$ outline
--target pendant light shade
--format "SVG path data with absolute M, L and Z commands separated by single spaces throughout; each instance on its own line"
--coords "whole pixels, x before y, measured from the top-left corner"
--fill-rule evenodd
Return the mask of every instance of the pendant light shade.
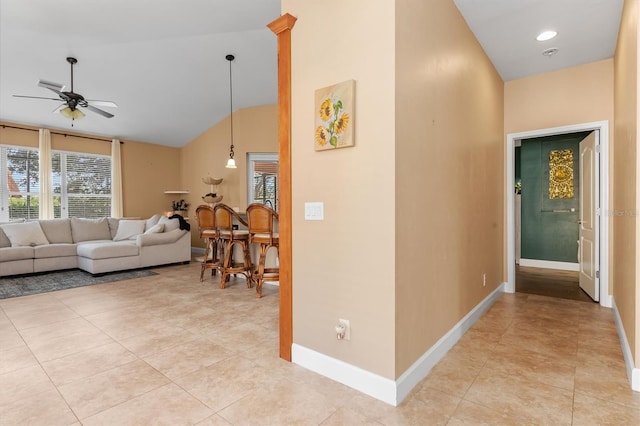
M 232 83 L 232 61 L 236 58 L 230 54 L 225 57 L 229 62 L 229 81 L 230 103 L 230 149 L 229 158 L 225 167 L 234 169 L 237 168 L 234 157 L 234 151 L 233 128 L 233 106 Z

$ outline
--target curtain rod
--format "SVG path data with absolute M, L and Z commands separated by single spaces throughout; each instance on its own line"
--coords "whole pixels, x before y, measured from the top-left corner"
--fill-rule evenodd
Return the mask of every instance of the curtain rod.
M 52 134 L 61 135 L 65 137 L 74 137 L 87 139 L 101 141 L 112 142 L 112 140 L 100 138 L 85 136 L 75 135 L 51 131 L 50 133 Z M 21 127 L 2 124 L 3 125 L 0 125 L 2 128 L 9 128 L 22 130 L 38 132 L 38 130 L 36 129 L 27 128 Z M 124 144 L 124 142 L 120 140 L 120 144 Z

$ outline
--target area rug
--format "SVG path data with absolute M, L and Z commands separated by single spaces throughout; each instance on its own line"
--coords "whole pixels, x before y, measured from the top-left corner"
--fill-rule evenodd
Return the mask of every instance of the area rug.
M 144 269 L 114 272 L 96 276 L 84 271 L 77 269 L 72 270 L 58 271 L 40 274 L 0 278 L 0 299 L 4 299 L 36 294 L 92 285 L 107 283 L 156 275 L 158 273 Z

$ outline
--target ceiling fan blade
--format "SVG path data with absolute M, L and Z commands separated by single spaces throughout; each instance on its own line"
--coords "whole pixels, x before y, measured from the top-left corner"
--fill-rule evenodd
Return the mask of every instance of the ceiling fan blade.
M 61 84 L 56 83 L 43 80 L 39 80 L 38 85 L 38 86 L 49 89 L 58 94 L 64 90 L 65 86 Z
M 84 107 L 91 111 L 103 116 L 107 118 L 111 118 L 115 116 L 114 115 L 110 113 L 97 108 L 89 104 Z
M 13 95 L 13 97 L 27 98 L 36 99 L 42 99 L 59 101 L 62 99 L 58 98 L 51 98 L 34 96 L 18 95 Z
M 89 100 L 87 99 L 86 101 L 95 106 L 108 107 L 112 107 L 116 108 L 119 106 L 114 102 L 110 101 L 98 100 Z
M 67 106 L 67 104 L 66 103 L 62 103 L 51 112 L 54 113 L 54 114 L 60 112 L 63 108 Z

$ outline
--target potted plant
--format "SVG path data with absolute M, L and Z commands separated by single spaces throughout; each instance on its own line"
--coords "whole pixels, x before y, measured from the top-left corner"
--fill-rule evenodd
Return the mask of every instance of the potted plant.
M 188 209 L 189 205 L 184 199 L 180 199 L 182 200 L 172 202 L 172 209 L 174 212 L 174 214 L 179 214 L 183 216 L 184 216 L 184 211 L 185 213 Z

